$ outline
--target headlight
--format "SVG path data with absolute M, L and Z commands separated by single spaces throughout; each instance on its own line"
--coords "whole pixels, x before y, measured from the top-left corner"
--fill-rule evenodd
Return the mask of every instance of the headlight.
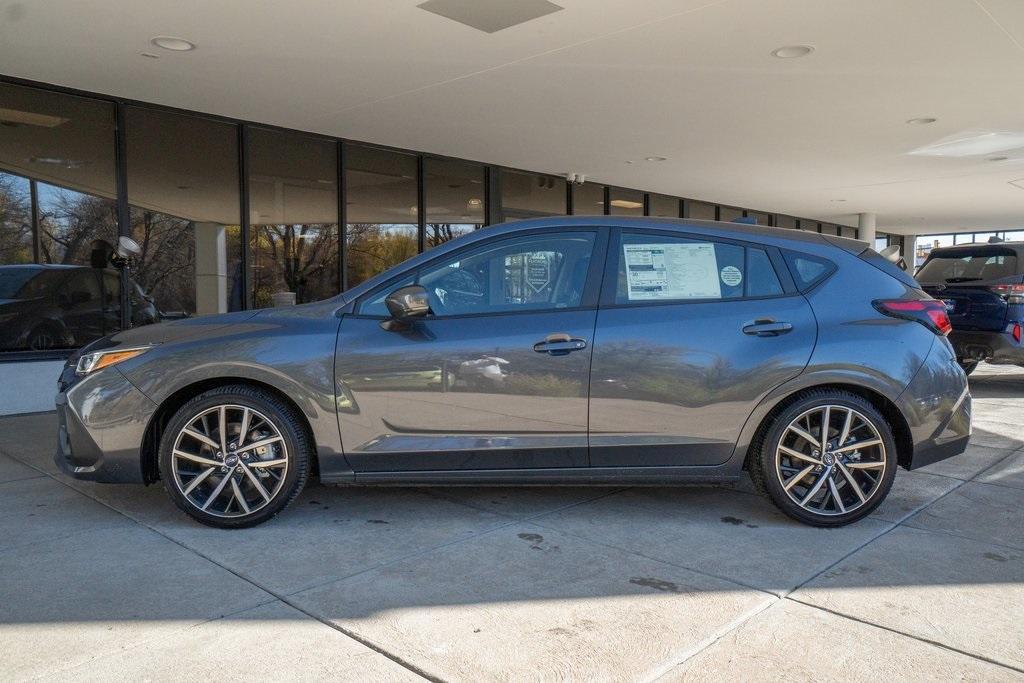
M 151 346 L 123 348 L 114 348 L 96 351 L 84 354 L 79 358 L 76 369 L 77 375 L 85 375 L 135 357 L 149 350 Z

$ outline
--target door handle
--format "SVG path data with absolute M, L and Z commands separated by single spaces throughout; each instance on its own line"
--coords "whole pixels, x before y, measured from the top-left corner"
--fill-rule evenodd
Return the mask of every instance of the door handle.
M 563 333 L 556 333 L 548 335 L 543 341 L 538 342 L 533 345 L 533 351 L 541 353 L 547 353 L 550 355 L 563 355 L 586 348 L 587 344 L 586 340 L 579 338 L 574 338 L 567 334 Z
M 790 332 L 793 328 L 792 324 L 788 322 L 776 321 L 772 319 L 759 319 L 749 323 L 745 324 L 742 328 L 743 333 L 748 335 L 762 337 L 771 337 Z

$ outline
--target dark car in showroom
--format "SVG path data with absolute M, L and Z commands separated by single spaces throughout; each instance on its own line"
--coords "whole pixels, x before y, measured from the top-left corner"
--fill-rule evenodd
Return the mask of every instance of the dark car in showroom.
M 116 269 L 71 265 L 46 264 L 0 265 L 0 351 L 34 351 L 77 348 L 120 329 L 121 291 L 120 273 Z M 134 281 L 129 280 L 130 290 L 129 295 L 133 324 L 140 325 L 158 322 L 162 317 L 153 302 Z
M 309 478 L 336 484 L 510 485 L 517 484 L 656 485 L 736 481 L 747 473 L 781 510 L 804 523 L 835 527 L 864 517 L 887 496 L 898 467 L 917 468 L 965 451 L 971 428 L 969 387 L 945 334 L 950 328 L 945 306 L 923 292 L 912 278 L 860 241 L 802 231 L 690 220 L 575 216 L 520 221 L 487 228 L 435 247 L 326 302 L 181 320 L 125 331 L 84 348 L 70 359 L 59 381 L 57 464 L 75 477 L 107 482 L 163 482 L 174 504 L 201 523 L 243 528 L 269 519 L 294 500 Z
M 1021 339 L 1024 322 L 1024 242 L 1007 242 L 993 241 L 933 249 L 915 276 L 924 290 L 945 304 L 953 330 L 949 336 L 959 362 L 969 375 L 981 361 L 996 364 L 1024 366 L 1024 344 Z

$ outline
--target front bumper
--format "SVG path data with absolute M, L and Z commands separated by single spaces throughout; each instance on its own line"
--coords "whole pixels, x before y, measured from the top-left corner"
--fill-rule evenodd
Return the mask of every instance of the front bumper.
M 897 402 L 907 420 L 913 445 L 912 453 L 901 458 L 900 464 L 909 469 L 916 469 L 959 454 L 966 450 L 971 433 L 972 402 L 966 376 L 958 364 L 952 348 L 945 339 L 937 339 L 924 363 Z
M 140 450 L 146 428 L 157 407 L 127 380 L 116 367 L 111 367 L 82 378 L 73 377 L 73 368 L 66 369 L 61 381 L 61 389 L 56 398 L 56 407 L 59 424 L 55 462 L 65 473 L 80 479 L 102 482 L 139 483 L 144 482 Z
M 969 360 L 984 360 L 993 364 L 1024 365 L 1024 343 L 1018 342 L 1012 336 L 1013 323 L 1006 330 L 999 332 L 986 332 L 953 330 L 948 337 L 953 345 L 958 358 Z

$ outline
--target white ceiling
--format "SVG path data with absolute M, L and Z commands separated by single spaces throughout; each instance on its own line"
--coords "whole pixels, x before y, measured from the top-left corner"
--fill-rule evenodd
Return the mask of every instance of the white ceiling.
M 279 3 L 191 0 L 61 0 L 39 2 L 0 0 L 0 72 L 23 78 L 312 131 L 547 172 L 577 172 L 602 182 L 850 224 L 861 211 L 877 213 L 879 229 L 914 232 L 1024 227 L 1024 181 L 1024 150 L 1007 153 L 1008 161 L 907 155 L 910 151 L 966 130 L 1024 132 L 1024 0 L 556 0 L 566 9 L 490 35 L 417 8 L 418 0 L 291 0 Z M 190 53 L 169 53 L 148 44 L 154 35 L 184 36 L 199 46 Z M 807 58 L 784 60 L 769 55 L 776 47 L 803 43 L 816 48 Z M 914 117 L 936 117 L 931 126 L 904 123 Z M 653 155 L 668 157 L 664 162 L 643 161 Z

